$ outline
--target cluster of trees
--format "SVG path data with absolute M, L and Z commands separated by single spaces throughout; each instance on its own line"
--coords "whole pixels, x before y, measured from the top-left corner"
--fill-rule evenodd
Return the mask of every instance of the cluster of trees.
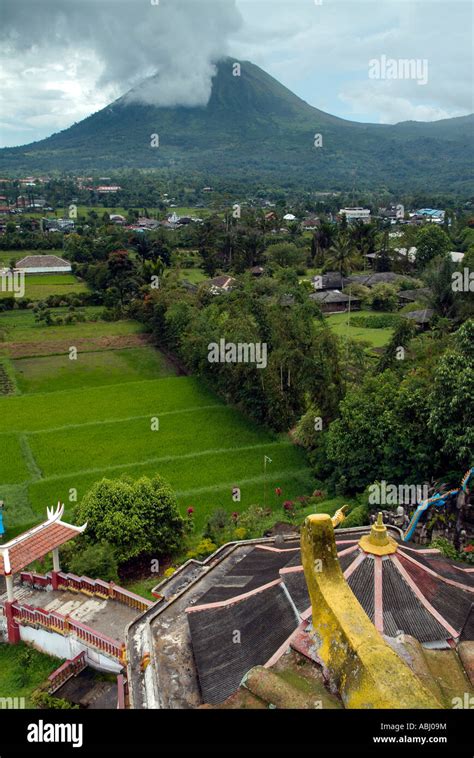
M 454 480 L 472 464 L 474 445 L 472 422 L 474 415 L 474 320 L 468 319 L 454 334 L 414 339 L 409 327 L 402 323 L 375 368 L 367 372 L 362 382 L 351 386 L 339 405 L 337 418 L 320 433 L 309 434 L 305 418 L 300 423 L 300 433 L 306 432 L 305 440 L 318 476 L 327 479 L 343 492 L 361 491 L 372 481 L 384 479 L 394 482 L 419 482 L 441 475 L 448 477 L 451 472 Z M 396 360 L 395 351 L 402 344 L 410 347 L 412 359 Z
M 0 250 L 36 250 L 40 251 L 57 250 L 61 249 L 63 244 L 63 234 L 56 232 L 45 234 L 33 231 L 17 232 L 16 225 L 12 222 L 8 222 L 5 234 L 0 235 Z
M 318 306 L 307 299 L 306 293 L 298 284 L 298 276 L 283 271 L 278 277 L 253 280 L 250 276 L 242 277 L 242 286 L 222 297 L 214 297 L 205 288 L 196 295 L 185 293 L 179 283 L 167 280 L 167 286 L 148 293 L 142 305 L 137 308 L 135 315 L 146 323 L 159 345 L 177 354 L 189 370 L 205 379 L 222 395 L 259 421 L 279 430 L 288 430 L 305 409 L 308 398 L 322 407 L 327 418 L 333 414 L 342 395 L 343 378 L 340 344 L 322 319 Z M 209 346 L 222 340 L 236 344 L 266 344 L 269 365 L 261 371 L 256 364 L 238 363 L 214 363 L 209 361 Z

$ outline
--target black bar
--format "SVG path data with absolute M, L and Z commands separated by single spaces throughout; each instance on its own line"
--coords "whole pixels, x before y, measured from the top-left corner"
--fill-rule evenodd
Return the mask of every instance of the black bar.
M 336 755 L 399 755 L 472 757 L 472 715 L 469 710 L 410 711 L 300 710 L 224 710 L 199 709 L 164 711 L 34 710 L 0 710 L 0 758 L 11 758 L 26 755 L 102 755 L 106 758 L 126 754 L 138 758 L 148 750 L 152 756 L 170 756 L 186 751 L 190 757 L 197 754 L 222 755 L 238 753 L 243 756 L 285 754 L 292 758 L 302 751 L 306 751 L 309 758 Z M 27 738 L 32 725 L 38 725 L 41 720 L 45 724 L 82 725 L 82 746 L 78 747 L 62 742 L 29 742 Z M 78 742 L 79 732 L 68 735 Z

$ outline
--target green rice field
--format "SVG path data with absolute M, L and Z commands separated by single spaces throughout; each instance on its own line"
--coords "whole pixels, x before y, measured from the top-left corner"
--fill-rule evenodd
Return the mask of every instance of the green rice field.
M 35 321 L 35 315 L 31 309 L 8 311 L 0 314 L 0 355 L 2 351 L 2 343 L 26 343 L 35 342 L 42 345 L 47 342 L 68 341 L 72 345 L 75 339 L 111 337 L 137 334 L 143 331 L 142 325 L 136 321 L 126 320 L 112 322 L 100 321 L 89 321 L 57 326 L 46 326 Z M 103 308 L 99 306 L 89 306 L 79 308 L 89 318 L 94 317 L 99 319 Z M 67 308 L 54 309 L 54 316 L 63 316 L 67 314 Z
M 5 503 L 5 522 L 9 537 L 42 520 L 48 507 L 60 501 L 65 503 L 67 517 L 71 517 L 72 508 L 94 482 L 105 477 L 116 478 L 123 474 L 135 477 L 160 474 L 168 480 L 176 492 L 183 514 L 188 506 L 194 506 L 197 529 L 203 528 L 207 517 L 216 507 L 239 511 L 257 503 L 281 508 L 282 499 L 275 495 L 275 487 L 281 487 L 284 500 L 313 492 L 314 484 L 304 453 L 290 442 L 288 437 L 275 435 L 247 420 L 236 410 L 227 406 L 194 378 L 172 375 L 172 367 L 153 347 L 108 351 L 86 354 L 91 363 L 74 385 L 58 363 L 64 355 L 11 361 L 21 394 L 0 397 L 0 494 Z M 241 503 L 233 502 L 231 489 L 236 486 L 241 489 Z M 263 462 L 265 454 L 272 459 L 264 476 Z
M 46 298 L 51 295 L 70 295 L 86 292 L 88 288 L 85 283 L 81 282 L 71 274 L 31 274 L 25 276 L 25 288 L 24 297 L 33 300 L 41 300 Z M 1 289 L 0 292 L 0 298 L 5 297 L 11 297 L 11 292 Z
M 150 379 L 168 375 L 171 370 L 167 361 L 152 347 L 143 347 L 87 352 L 79 352 L 76 360 L 70 360 L 68 353 L 41 357 L 23 358 L 11 361 L 16 377 L 16 384 L 21 393 L 39 393 L 64 391 L 77 388 L 138 380 L 144 378 Z

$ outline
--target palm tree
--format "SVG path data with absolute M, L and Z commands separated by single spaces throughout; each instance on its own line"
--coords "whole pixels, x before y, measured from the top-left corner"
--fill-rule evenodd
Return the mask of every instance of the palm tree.
M 424 295 L 427 307 L 432 308 L 437 315 L 443 318 L 454 318 L 457 314 L 459 302 L 459 298 L 452 288 L 453 280 L 452 275 L 456 270 L 456 266 L 449 257 L 443 258 L 440 257 L 433 260 L 423 273 L 424 282 L 428 290 Z
M 345 233 L 340 233 L 337 239 L 330 248 L 326 257 L 326 266 L 338 271 L 342 277 L 348 276 L 355 267 L 360 264 L 360 257 L 350 237 Z
M 322 265 L 324 262 L 324 254 L 331 246 L 334 240 L 336 227 L 335 225 L 327 221 L 322 221 L 320 225 L 313 235 L 312 246 L 312 252 L 316 265 Z
M 336 241 L 332 246 L 326 259 L 327 263 L 335 268 L 341 274 L 341 279 L 349 274 L 357 265 L 361 265 L 361 257 L 356 248 L 352 239 L 346 231 L 341 231 Z M 351 309 L 351 288 L 349 288 L 349 295 L 346 338 L 345 342 L 346 356 L 346 362 L 348 362 L 349 347 L 348 330 L 350 325 Z

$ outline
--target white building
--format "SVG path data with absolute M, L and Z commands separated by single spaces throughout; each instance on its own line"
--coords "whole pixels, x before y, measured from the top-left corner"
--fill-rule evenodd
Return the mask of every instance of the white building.
M 342 217 L 344 214 L 348 223 L 352 223 L 359 220 L 365 223 L 369 223 L 371 219 L 371 210 L 362 208 L 357 207 L 353 208 L 346 208 L 340 209 L 339 214 Z
M 26 274 L 32 274 L 71 273 L 71 263 L 54 255 L 35 255 L 25 257 L 17 262 L 15 267 L 17 271 L 22 271 Z

